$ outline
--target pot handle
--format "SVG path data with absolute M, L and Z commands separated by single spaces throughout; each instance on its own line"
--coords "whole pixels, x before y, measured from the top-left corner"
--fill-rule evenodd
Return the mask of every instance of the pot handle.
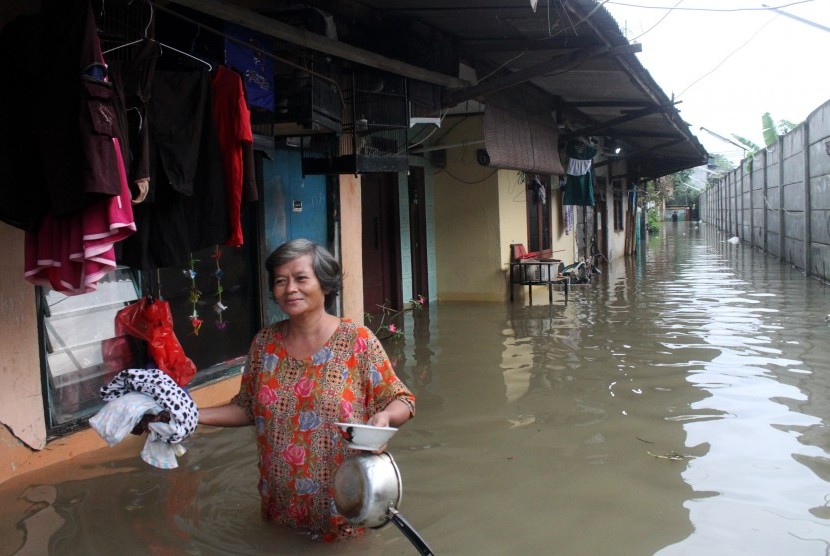
M 419 534 L 399 512 L 394 507 L 390 507 L 388 510 L 389 518 L 400 530 L 408 539 L 419 552 L 423 556 L 434 556 L 434 554 L 423 538 Z

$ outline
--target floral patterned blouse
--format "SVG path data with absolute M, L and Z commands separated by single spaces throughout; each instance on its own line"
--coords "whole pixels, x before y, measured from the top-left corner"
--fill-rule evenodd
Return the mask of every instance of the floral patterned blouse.
M 363 529 L 352 527 L 336 510 L 333 500 L 333 480 L 335 472 L 346 457 L 357 453 L 347 447 L 335 422 L 363 423 L 396 399 L 406 403 L 414 416 L 415 398 L 395 373 L 380 342 L 369 329 L 342 319 L 337 330 L 319 351 L 307 359 L 299 360 L 288 354 L 283 342 L 284 321 L 264 327 L 252 342 L 239 393 L 231 401 L 243 409 L 255 422 L 260 474 L 259 488 L 263 519 L 308 533 L 316 540 L 330 541 L 359 535 Z

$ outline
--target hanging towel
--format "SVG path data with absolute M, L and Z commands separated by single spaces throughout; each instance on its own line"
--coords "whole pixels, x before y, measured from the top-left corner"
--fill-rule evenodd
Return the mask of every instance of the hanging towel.
M 565 195 L 563 201 L 564 205 L 594 206 L 593 180 L 591 166 L 593 157 L 598 153 L 596 147 L 570 141 L 566 146 L 566 153 L 569 157 Z

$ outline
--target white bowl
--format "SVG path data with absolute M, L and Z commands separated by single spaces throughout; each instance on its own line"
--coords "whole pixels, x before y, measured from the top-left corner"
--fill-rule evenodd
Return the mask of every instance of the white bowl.
M 338 422 L 334 424 L 340 428 L 343 437 L 351 449 L 374 451 L 380 450 L 394 435 L 398 429 L 393 427 L 380 427 L 363 424 Z

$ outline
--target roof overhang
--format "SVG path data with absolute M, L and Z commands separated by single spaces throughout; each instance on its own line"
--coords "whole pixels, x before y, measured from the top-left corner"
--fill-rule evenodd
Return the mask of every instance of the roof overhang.
M 707 163 L 707 153 L 681 117 L 677 103 L 667 96 L 638 60 L 639 44 L 630 44 L 611 15 L 596 0 L 565 0 L 533 9 L 529 0 L 307 0 L 301 4 L 333 16 L 338 26 L 338 41 L 264 16 L 257 12 L 275 13 L 274 2 L 263 0 L 170 0 L 175 3 L 260 31 L 295 45 L 441 87 L 444 108 L 472 100 L 485 103 L 488 95 L 510 93 L 538 99 L 536 113 L 551 113 L 551 124 L 559 124 L 560 140 L 589 135 L 605 137 L 622 148 L 620 156 L 626 159 L 629 176 L 646 180 Z M 473 84 L 458 77 L 458 61 L 474 68 L 479 81 Z M 390 53 L 389 44 L 411 33 L 421 37 Z M 296 6 L 281 3 L 279 10 Z

